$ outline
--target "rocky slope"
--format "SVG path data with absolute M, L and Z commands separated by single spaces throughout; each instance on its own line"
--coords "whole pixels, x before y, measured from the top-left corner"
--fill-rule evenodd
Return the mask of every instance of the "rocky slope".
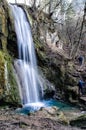
M 42 110 L 38 112 L 34 113 L 30 115 L 22 115 L 15 113 L 14 109 L 4 108 L 6 109 L 1 109 L 0 112 L 0 130 L 4 130 L 2 129 L 7 130 L 58 130 L 56 129 L 63 130 L 81 130 L 80 128 L 72 127 L 66 124 L 65 125 L 61 122 L 61 118 L 62 120 L 64 119 L 60 117 L 62 116 L 58 116 L 56 117 L 60 119 L 59 122 L 57 118 L 57 121 L 55 117 L 54 119 L 54 114 L 56 113 L 52 113 L 52 110 L 54 110 L 54 109 L 50 110 L 50 111 L 49 113 L 48 109 L 46 109 L 42 111 Z M 83 130 L 85 130 L 84 127 Z

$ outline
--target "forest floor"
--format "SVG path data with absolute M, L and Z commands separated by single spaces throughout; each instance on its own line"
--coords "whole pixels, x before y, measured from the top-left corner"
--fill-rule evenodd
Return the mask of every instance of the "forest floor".
M 48 116 L 44 117 L 46 116 L 41 112 L 40 116 L 37 112 L 36 112 L 30 115 L 27 115 L 15 113 L 15 110 L 11 108 L 12 109 L 7 108 L 3 109 L 4 108 L 0 109 L 0 130 L 81 130 L 81 129 L 65 125 L 62 124 L 57 121 L 47 117 Z

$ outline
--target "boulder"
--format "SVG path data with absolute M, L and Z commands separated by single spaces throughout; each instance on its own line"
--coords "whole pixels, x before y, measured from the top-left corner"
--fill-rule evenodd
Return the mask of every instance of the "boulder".
M 80 127 L 82 129 L 86 129 L 86 112 L 84 110 L 81 115 L 80 115 L 74 119 L 70 121 L 70 125 L 73 126 Z

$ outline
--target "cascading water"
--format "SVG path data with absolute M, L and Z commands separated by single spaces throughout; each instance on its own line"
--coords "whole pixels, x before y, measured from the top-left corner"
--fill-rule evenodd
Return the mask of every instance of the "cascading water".
M 20 67 L 18 68 L 21 69 L 20 74 L 19 72 L 20 77 L 23 77 L 19 79 L 22 81 L 20 81 L 21 85 L 20 89 L 21 93 L 21 99 L 24 105 L 30 103 L 36 103 L 40 101 L 39 87 L 39 85 L 41 89 L 41 86 L 38 77 L 37 65 L 36 60 L 34 48 L 33 40 L 32 38 L 30 26 L 25 13 L 22 8 L 16 5 L 11 5 L 11 7 L 13 14 L 15 26 L 16 33 L 17 37 L 19 53 L 19 58 L 18 63 Z
M 44 101 L 40 102 L 40 93 L 39 87 L 42 90 L 42 86 L 43 86 L 40 80 L 37 69 L 36 59 L 35 55 L 34 46 L 32 38 L 30 26 L 26 16 L 22 8 L 17 6 L 18 5 L 11 5 L 11 8 L 13 13 L 15 24 L 15 28 L 17 37 L 19 53 L 19 59 L 15 63 L 14 65 L 16 66 L 17 76 L 19 79 L 18 83 L 19 85 L 20 96 L 22 101 L 23 106 L 24 107 L 17 112 L 27 113 L 26 114 L 29 112 L 38 110 L 42 107 L 54 106 L 58 106 L 60 109 L 65 106 L 63 105 L 65 104 L 52 100 L 46 100 L 48 101 L 42 100 Z M 7 74 L 5 76 L 6 80 L 7 78 Z M 42 91 L 40 92 L 42 93 L 43 93 Z M 19 82 L 20 80 L 20 84 Z M 7 70 L 6 71 L 7 73 Z

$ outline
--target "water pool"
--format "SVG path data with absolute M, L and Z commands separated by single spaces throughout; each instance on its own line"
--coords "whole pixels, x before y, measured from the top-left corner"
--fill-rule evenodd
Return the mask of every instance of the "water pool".
M 45 107 L 43 108 L 47 107 L 51 107 L 55 106 L 59 108 L 59 110 L 64 111 L 69 111 L 74 110 L 77 108 L 75 106 L 70 104 L 59 101 L 52 99 L 48 100 L 43 100 L 42 102 L 30 103 L 25 105 L 21 108 L 17 109 L 16 112 L 26 114 L 40 110 L 40 108 L 42 108 Z

